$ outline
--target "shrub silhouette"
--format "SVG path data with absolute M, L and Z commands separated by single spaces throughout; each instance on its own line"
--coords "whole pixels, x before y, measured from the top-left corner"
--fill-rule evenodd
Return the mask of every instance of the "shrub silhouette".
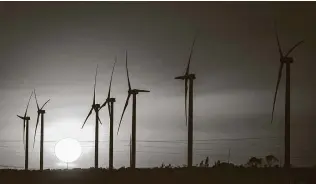
M 233 168 L 237 167 L 237 166 L 231 163 L 223 162 L 222 162 L 218 160 L 218 161 L 215 162 L 212 168 Z
M 195 166 L 202 167 L 209 167 L 209 157 L 206 157 L 205 160 L 203 160 L 200 162 L 201 163 Z
M 165 168 L 165 166 L 163 162 L 162 165 L 161 164 L 160 168 Z
M 248 161 L 246 165 L 249 167 L 255 167 L 256 168 L 261 166 L 262 164 L 262 159 L 261 158 L 251 157 Z
M 268 166 L 268 167 L 272 167 L 279 164 L 279 160 L 273 155 L 269 155 L 265 157 L 266 162 Z

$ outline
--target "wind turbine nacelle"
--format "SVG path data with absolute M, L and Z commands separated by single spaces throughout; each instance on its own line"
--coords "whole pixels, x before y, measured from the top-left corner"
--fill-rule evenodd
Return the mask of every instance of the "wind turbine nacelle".
M 109 103 L 114 102 L 116 102 L 116 99 L 114 98 L 109 98 L 108 101 Z
M 27 120 L 30 120 L 30 117 L 26 117 L 23 119 Z
M 294 61 L 292 57 L 284 57 L 280 59 L 280 62 L 285 63 L 293 63 L 293 61 Z
M 196 79 L 195 74 L 189 74 L 187 75 L 175 77 L 175 79 L 183 79 L 181 80 L 189 79 L 193 79 L 191 80 Z
M 190 79 L 196 79 L 195 74 L 189 74 L 188 77 Z
M 37 111 L 39 112 L 37 113 L 43 114 L 47 111 L 41 109 Z
M 138 91 L 134 89 L 132 89 L 128 91 L 128 93 L 133 94 L 138 94 Z
M 96 104 L 91 106 L 94 108 L 98 108 L 96 109 L 100 108 L 100 104 Z
M 175 79 L 179 79 L 183 80 L 187 77 L 185 76 L 177 76 L 179 77 L 175 77 Z

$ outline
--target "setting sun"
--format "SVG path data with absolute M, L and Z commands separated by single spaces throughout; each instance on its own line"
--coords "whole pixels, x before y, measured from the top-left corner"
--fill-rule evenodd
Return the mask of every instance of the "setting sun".
M 80 157 L 81 153 L 81 148 L 80 144 L 77 140 L 70 138 L 65 138 L 67 139 L 63 139 L 58 142 L 55 147 L 55 154 L 57 158 L 63 162 L 68 163 L 74 162 L 75 161 Z

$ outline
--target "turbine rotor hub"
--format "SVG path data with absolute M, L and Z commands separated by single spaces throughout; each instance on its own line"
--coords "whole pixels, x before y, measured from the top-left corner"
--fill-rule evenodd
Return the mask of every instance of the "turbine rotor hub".
M 100 108 L 100 104 L 95 104 L 91 106 L 95 109 L 99 109 Z
M 196 79 L 195 74 L 188 74 L 187 77 L 188 79 L 192 79 L 192 80 Z
M 183 80 L 188 79 L 192 79 L 192 80 L 196 79 L 195 74 L 188 74 L 186 75 L 180 76 L 175 78 L 175 79 L 179 79 Z
M 132 89 L 128 91 L 128 93 L 133 94 L 138 94 L 138 91 L 136 89 Z
M 293 63 L 293 61 L 294 61 L 292 57 L 284 57 L 280 59 L 280 62 L 283 63 Z
M 110 98 L 109 97 L 108 102 L 116 102 L 116 99 L 114 98 Z
M 47 111 L 41 109 L 37 111 L 39 112 L 37 113 L 43 114 Z

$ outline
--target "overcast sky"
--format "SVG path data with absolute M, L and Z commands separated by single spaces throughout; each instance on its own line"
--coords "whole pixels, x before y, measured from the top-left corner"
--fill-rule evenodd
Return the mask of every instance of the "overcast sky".
M 307 41 L 293 52 L 294 62 L 292 66 L 291 101 L 291 161 L 294 166 L 316 165 L 315 109 L 316 87 L 315 59 L 313 57 L 316 42 L 315 31 L 316 4 L 312 2 L 262 2 L 258 3 L 238 2 L 163 2 L 148 3 L 98 2 L 57 3 L 47 2 L 9 3 L 0 2 L 0 9 L 0 144 L 0 165 L 24 166 L 24 155 L 22 139 L 22 121 L 15 116 L 24 113 L 27 101 L 32 90 L 36 88 L 40 105 L 51 98 L 46 108 L 45 121 L 45 137 L 44 168 L 61 168 L 65 167 L 54 155 L 54 146 L 59 139 L 70 137 L 78 139 L 83 147 L 82 156 L 70 167 L 92 167 L 94 152 L 94 116 L 91 116 L 84 129 L 80 129 L 92 103 L 92 98 L 95 68 L 99 63 L 99 74 L 97 80 L 97 102 L 102 103 L 106 98 L 112 65 L 117 54 L 118 61 L 113 78 L 112 94 L 116 98 L 114 118 L 116 132 L 127 93 L 127 83 L 124 65 L 125 50 L 129 51 L 129 68 L 132 87 L 150 90 L 151 92 L 138 95 L 137 112 L 137 167 L 150 167 L 166 163 L 181 165 L 186 163 L 187 130 L 184 114 L 184 83 L 173 78 L 184 73 L 194 35 L 199 30 L 193 55 L 191 67 L 197 78 L 194 87 L 194 164 L 198 163 L 206 156 L 210 156 L 211 163 L 217 160 L 227 161 L 228 150 L 231 149 L 231 163 L 244 164 L 250 156 L 262 157 L 272 153 L 283 161 L 284 109 L 284 77 L 282 81 L 276 107 L 275 122 L 270 124 L 273 96 L 279 64 L 279 57 L 274 32 L 273 21 L 277 20 L 281 43 L 284 51 L 288 50 L 293 44 L 302 39 Z M 128 141 L 131 131 L 131 105 L 125 114 L 119 135 L 115 136 L 114 155 L 115 167 L 129 166 L 129 152 Z M 102 168 L 108 166 L 108 114 L 105 109 L 100 114 L 103 124 L 100 129 L 100 157 L 99 164 Z M 30 149 L 30 168 L 39 168 L 39 134 L 38 132 L 34 151 Z M 30 107 L 30 142 L 32 144 L 36 118 L 36 104 L 33 98 Z M 157 140 L 163 142 L 143 142 Z

